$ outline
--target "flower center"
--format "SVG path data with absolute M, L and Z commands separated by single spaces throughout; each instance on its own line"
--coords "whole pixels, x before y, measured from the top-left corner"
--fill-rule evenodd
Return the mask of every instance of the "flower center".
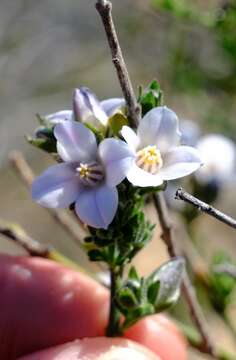
M 104 172 L 103 168 L 99 163 L 95 162 L 90 162 L 92 163 L 80 163 L 78 167 L 77 166 L 76 171 L 79 176 L 80 180 L 84 185 L 91 186 L 96 186 L 104 177 Z
M 136 163 L 139 167 L 148 172 L 152 174 L 155 174 L 162 167 L 163 163 L 163 162 L 160 151 L 156 148 L 158 147 L 154 145 L 155 146 L 148 146 L 138 151 L 136 155 Z

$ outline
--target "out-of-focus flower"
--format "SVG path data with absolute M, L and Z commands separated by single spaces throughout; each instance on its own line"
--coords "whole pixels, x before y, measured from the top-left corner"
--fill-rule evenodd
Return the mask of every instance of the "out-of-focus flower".
M 124 138 L 135 155 L 135 159 L 126 177 L 133 185 L 142 187 L 153 186 L 159 186 L 166 180 L 176 179 L 190 174 L 198 169 L 201 164 L 201 159 L 198 151 L 192 147 L 179 145 L 181 133 L 179 132 L 177 115 L 171 110 L 164 106 L 154 108 L 146 114 L 140 122 L 137 131 L 137 135 L 129 126 L 123 126 L 121 133 Z
M 236 148 L 234 142 L 224 136 L 216 134 L 211 134 L 203 137 L 197 142 L 197 147 L 202 156 L 204 165 L 197 171 L 195 175 L 198 182 L 202 184 L 213 182 L 219 185 L 225 182 L 229 182 L 233 177 L 235 180 L 236 160 Z
M 102 126 L 107 126 L 109 117 L 110 117 L 116 112 L 121 109 L 125 106 L 125 100 L 121 98 L 113 98 L 109 99 L 99 102 L 96 96 L 89 88 L 85 87 L 81 87 L 74 90 L 73 99 L 73 107 L 75 119 L 80 122 L 89 123 L 94 126 L 98 128 Z
M 183 145 L 194 146 L 195 146 L 200 136 L 201 131 L 200 130 L 199 126 L 197 124 L 190 120 L 181 120 L 179 126 L 180 126 L 181 138 L 181 142 Z
M 51 208 L 65 208 L 75 202 L 75 210 L 77 215 L 84 223 L 96 228 L 102 228 L 106 229 L 113 219 L 117 210 L 118 202 L 118 195 L 116 187 L 125 177 L 133 161 L 133 153 L 124 141 L 109 138 L 104 140 L 97 146 L 95 134 L 82 124 L 72 121 L 65 121 L 56 125 L 54 129 L 54 134 L 57 140 L 57 151 L 64 163 L 59 164 L 52 166 L 34 181 L 32 187 L 32 195 L 33 199 L 43 206 Z

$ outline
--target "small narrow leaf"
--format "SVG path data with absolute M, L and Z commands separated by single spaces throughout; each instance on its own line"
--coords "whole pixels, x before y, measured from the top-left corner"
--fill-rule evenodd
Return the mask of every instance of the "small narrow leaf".
M 136 307 L 137 307 L 138 303 L 137 299 L 134 293 L 130 288 L 126 287 L 125 287 L 121 289 L 117 295 L 117 300 L 122 309 L 132 309 Z
M 136 270 L 134 266 L 132 266 L 129 271 L 128 278 L 132 280 L 139 280 L 139 277 Z
M 56 146 L 56 142 L 51 139 L 37 138 L 33 138 L 29 136 L 26 136 L 26 140 L 32 145 L 36 147 L 49 153 L 56 153 L 57 151 Z

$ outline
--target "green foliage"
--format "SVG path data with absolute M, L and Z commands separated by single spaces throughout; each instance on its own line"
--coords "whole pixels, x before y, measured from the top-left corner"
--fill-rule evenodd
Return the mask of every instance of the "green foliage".
M 128 119 L 127 118 L 124 114 L 120 113 L 116 113 L 116 114 L 109 118 L 109 125 L 112 132 L 114 136 L 119 136 L 120 131 L 124 125 L 129 125 Z
M 224 264 L 234 264 L 233 260 L 226 253 L 222 251 L 217 253 L 213 258 L 211 266 L 211 270 L 209 278 L 210 287 L 210 291 L 209 293 L 211 301 L 214 307 L 219 313 L 223 313 L 230 301 L 231 303 L 233 290 L 235 289 L 236 281 L 233 277 L 228 274 L 224 273 L 219 273 L 214 270 L 216 266 Z
M 103 261 L 109 265 L 109 267 L 114 269 L 119 266 L 123 266 L 131 261 L 138 251 L 144 247 L 151 238 L 154 226 L 147 221 L 142 210 L 144 203 L 144 198 L 139 193 L 139 189 L 132 187 L 133 186 L 126 181 L 118 186 L 119 196 L 119 208 L 113 221 L 109 226 L 107 230 L 89 228 L 90 232 L 90 236 L 85 239 L 85 246 L 87 249 L 90 260 L 95 261 Z
M 193 15 L 193 11 L 189 4 L 186 0 L 153 0 L 152 3 L 153 6 L 159 9 L 169 12 L 173 13 L 178 17 L 180 17 L 186 19 L 191 19 Z
M 168 308 L 174 304 L 175 304 L 178 299 L 180 292 L 180 287 L 185 266 L 183 258 L 179 257 L 169 261 L 153 272 L 149 277 L 145 278 L 139 277 L 134 267 L 131 267 L 127 279 L 120 286 L 116 294 L 115 299 L 120 312 L 123 314 L 125 319 L 123 325 L 123 329 L 127 328 L 143 317 L 149 315 L 156 313 Z
M 35 131 L 34 136 L 26 136 L 26 140 L 33 146 L 42 150 L 49 153 L 56 153 L 57 151 L 56 143 L 56 139 L 53 133 L 53 130 L 54 126 L 48 121 L 43 117 L 38 114 L 36 114 L 37 119 L 40 125 Z
M 56 140 L 53 134 L 50 129 L 44 128 L 40 129 L 38 129 L 38 133 L 36 137 L 34 137 L 26 136 L 26 139 L 28 142 L 29 143 L 35 147 L 40 149 L 49 153 L 56 153 L 57 151 L 56 144 Z M 40 137 L 38 137 L 39 135 L 39 131 L 40 133 Z
M 153 80 L 148 86 L 148 87 L 144 89 L 143 90 L 141 86 L 139 89 L 139 94 L 138 101 L 140 104 L 142 108 L 142 115 L 144 115 L 153 108 L 161 105 L 162 104 L 163 94 L 159 84 L 156 80 Z

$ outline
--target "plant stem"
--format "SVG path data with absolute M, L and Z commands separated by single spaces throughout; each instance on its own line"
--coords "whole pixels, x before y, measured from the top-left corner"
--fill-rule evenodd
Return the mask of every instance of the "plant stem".
M 129 119 L 132 127 L 137 127 L 141 114 L 141 110 L 140 106 L 137 101 L 129 76 L 122 52 L 118 39 L 112 16 L 112 5 L 110 1 L 104 0 L 98 0 L 96 4 L 96 8 L 100 15 L 102 20 L 111 52 L 112 57 L 112 61 L 116 69 L 116 70 L 122 90 L 125 99 L 127 104 Z
M 109 320 L 108 325 L 106 331 L 106 336 L 111 337 L 117 336 L 121 334 L 120 323 L 120 313 L 117 307 L 115 302 L 115 298 L 118 287 L 119 281 L 121 274 L 121 269 L 117 270 L 112 268 L 110 268 L 110 283 L 111 281 L 110 290 L 110 303 L 109 316 Z
M 206 322 L 200 306 L 197 299 L 194 289 L 187 273 L 185 273 L 182 289 L 190 311 L 191 317 L 195 324 L 202 338 L 201 347 L 201 351 L 209 354 L 213 356 L 215 353 L 210 339 L 207 330 Z M 154 203 L 159 219 L 162 230 L 162 237 L 167 247 L 170 257 L 174 257 L 178 256 L 178 250 L 172 233 L 172 229 L 169 217 L 165 199 L 162 193 L 160 192 L 153 196 Z
M 52 250 L 50 246 L 41 243 L 37 241 L 28 235 L 18 224 L 14 223 L 7 222 L 3 220 L 0 219 L 0 233 L 9 239 L 14 241 L 27 251 L 31 256 L 36 256 L 43 257 L 47 258 L 51 250 Z
M 111 51 L 112 59 L 114 65 L 116 69 L 124 97 L 126 101 L 130 120 L 133 128 L 137 128 L 141 115 L 141 110 L 134 93 L 127 69 L 119 43 L 119 42 L 112 17 L 112 5 L 110 1 L 106 0 L 97 0 L 96 8 L 101 17 Z M 202 314 L 201 309 L 196 299 L 194 289 L 192 289 L 191 283 L 186 275 L 187 282 L 185 282 L 184 293 L 188 303 L 192 317 L 202 336 L 201 346 L 203 351 L 214 356 L 214 352 L 205 327 L 204 318 L 200 315 Z M 168 217 L 164 197 L 163 199 L 159 198 L 159 204 L 155 203 L 160 220 L 163 232 L 163 238 L 167 245 L 169 253 L 172 257 L 175 252 L 177 254 Z M 107 329 L 107 334 L 113 334 L 113 330 L 116 326 L 116 316 L 113 314 L 115 310 L 114 295 L 116 288 L 117 279 L 115 274 L 111 274 L 112 287 L 114 286 L 111 296 L 110 317 L 109 325 Z
M 200 211 L 204 212 L 220 221 L 229 226 L 235 229 L 236 229 L 236 220 L 222 212 L 210 205 L 200 200 L 187 192 L 180 188 L 180 189 L 177 190 L 175 197 L 176 199 L 181 200 L 188 203 L 192 205 Z

